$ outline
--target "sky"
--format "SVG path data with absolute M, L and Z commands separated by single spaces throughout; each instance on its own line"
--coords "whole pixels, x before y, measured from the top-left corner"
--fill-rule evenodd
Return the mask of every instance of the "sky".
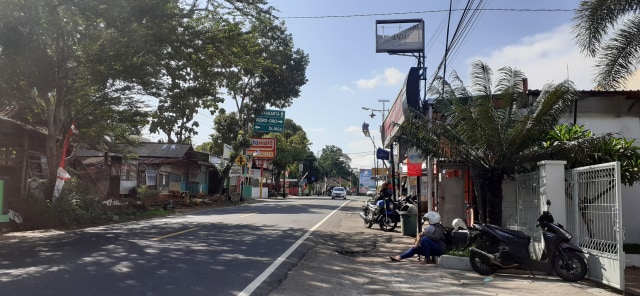
M 449 0 L 273 0 L 268 3 L 277 9 L 276 15 L 282 19 L 293 38 L 295 46 L 309 54 L 310 63 L 307 69 L 307 83 L 291 107 L 284 109 L 285 115 L 303 128 L 312 143 L 310 148 L 317 156 L 323 148 L 329 145 L 337 146 L 352 159 L 351 168 L 374 168 L 374 145 L 381 147 L 379 126 L 382 122 L 382 111 L 373 112 L 376 117 L 370 118 L 371 111 L 365 111 L 362 107 L 380 110 L 389 108 L 395 99 L 410 68 L 417 65 L 417 58 L 375 52 L 375 20 L 423 19 L 425 23 L 425 61 L 428 77 L 433 75 L 444 54 L 446 39 Z M 504 66 L 517 67 L 528 76 L 529 89 L 541 89 L 545 84 L 571 79 L 581 91 L 593 89 L 593 60 L 584 57 L 574 43 L 571 20 L 580 0 L 487 0 L 475 21 L 451 53 L 447 63 L 447 76 L 454 69 L 464 82 L 468 82 L 470 64 L 478 59 L 485 62 L 495 71 Z M 197 145 L 208 140 L 208 135 L 212 133 L 212 117 L 204 110 L 196 118 L 201 125 L 193 143 Z M 450 38 L 459 22 L 462 10 L 468 1 L 453 0 L 450 27 Z M 626 89 L 640 90 L 640 79 L 634 77 Z M 362 132 L 363 122 L 369 123 L 372 138 L 365 137 Z M 225 104 L 225 109 L 235 111 L 234 104 Z M 386 104 L 378 100 L 390 100 Z

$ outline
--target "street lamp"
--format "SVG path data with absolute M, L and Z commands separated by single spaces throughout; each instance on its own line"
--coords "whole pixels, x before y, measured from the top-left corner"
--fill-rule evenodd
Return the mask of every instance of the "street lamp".
M 382 116 L 381 117 L 381 122 L 380 131 L 382 131 L 382 126 L 384 122 L 386 116 L 385 112 L 389 110 L 386 109 L 385 103 L 389 102 L 389 100 L 385 99 L 381 99 L 377 100 L 383 104 L 383 108 L 381 109 L 376 109 L 365 107 L 360 107 L 364 110 L 371 111 L 370 117 L 373 118 L 377 115 L 373 112 L 380 112 Z M 372 138 L 367 134 L 369 133 L 368 128 L 368 123 L 367 126 L 367 132 L 364 136 L 369 136 L 372 140 L 372 144 L 373 142 L 373 138 Z M 377 182 L 377 159 L 376 162 L 376 186 L 378 185 Z M 375 156 L 376 148 L 374 143 L 374 158 Z M 382 146 L 384 146 L 384 144 L 382 141 L 382 136 L 381 139 Z M 363 125 L 363 133 L 364 131 L 364 123 Z
M 377 177 L 378 169 L 376 155 L 376 146 L 374 140 L 369 131 L 369 124 L 365 122 L 363 122 L 362 129 L 363 133 L 365 136 L 370 138 L 373 146 L 374 156 L 374 165 L 376 173 L 376 187 L 377 185 Z

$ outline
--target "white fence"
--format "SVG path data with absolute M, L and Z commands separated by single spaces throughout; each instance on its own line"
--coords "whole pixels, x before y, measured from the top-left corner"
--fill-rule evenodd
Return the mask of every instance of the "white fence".
M 620 178 L 620 170 L 619 163 L 614 162 L 569 170 L 565 172 L 566 227 L 574 236 L 573 240 L 580 246 L 587 255 L 589 267 L 588 278 L 619 289 L 624 290 L 624 273 L 625 263 L 623 250 L 623 233 L 621 209 Z M 542 180 L 538 172 L 532 174 L 520 175 L 516 177 L 516 225 L 511 227 L 525 232 L 532 237 L 532 255 L 539 259 L 541 247 L 540 230 L 535 227 L 536 220 L 540 213 L 540 208 L 539 204 L 541 200 L 539 184 L 545 184 L 554 180 Z

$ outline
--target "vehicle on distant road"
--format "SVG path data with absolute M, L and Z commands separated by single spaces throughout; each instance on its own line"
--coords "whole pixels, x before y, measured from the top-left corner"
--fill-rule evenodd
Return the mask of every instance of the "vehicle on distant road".
M 369 189 L 366 194 L 367 196 L 371 197 L 375 197 L 377 195 L 377 191 L 373 189 Z
M 340 198 L 346 199 L 347 192 L 345 188 L 343 187 L 334 187 L 332 190 L 331 195 L 331 199 Z

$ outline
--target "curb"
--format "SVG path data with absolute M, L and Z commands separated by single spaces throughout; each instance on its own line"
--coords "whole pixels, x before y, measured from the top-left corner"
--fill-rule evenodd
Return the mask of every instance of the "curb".
M 469 261 L 469 257 L 464 257 L 448 255 L 443 255 L 438 257 L 438 263 L 437 263 L 440 268 L 444 268 L 451 269 L 467 271 L 473 271 Z

